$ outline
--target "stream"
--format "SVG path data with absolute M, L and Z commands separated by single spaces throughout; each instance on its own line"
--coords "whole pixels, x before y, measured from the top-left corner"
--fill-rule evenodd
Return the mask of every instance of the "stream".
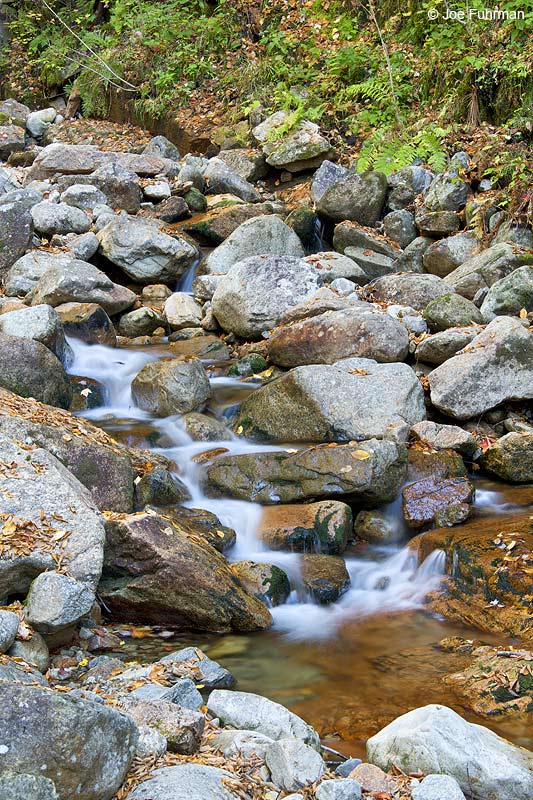
M 114 348 L 68 339 L 75 355 L 70 374 L 97 380 L 106 390 L 106 404 L 81 414 L 124 443 L 160 452 L 174 462 L 180 478 L 187 486 L 192 498 L 185 506 L 210 510 L 237 533 L 236 545 L 225 554 L 231 562 L 244 559 L 274 563 L 286 571 L 295 587 L 287 603 L 272 610 L 274 625 L 270 631 L 252 634 L 193 634 L 125 625 L 113 626 L 125 642 L 118 656 L 127 660 L 154 661 L 166 653 L 194 643 L 237 675 L 240 690 L 261 693 L 291 708 L 324 733 L 324 742 L 348 755 L 362 756 L 366 739 L 397 716 L 414 707 L 433 702 L 449 704 L 469 719 L 485 724 L 516 743 L 533 748 L 533 734 L 521 720 L 482 719 L 461 707 L 439 677 L 466 666 L 465 658 L 435 647 L 444 637 L 480 638 L 479 633 L 424 611 L 424 600 L 428 593 L 437 588 L 444 573 L 444 553 L 435 550 L 421 565 L 407 547 L 352 545 L 344 554 L 352 585 L 337 603 L 326 607 L 315 604 L 298 588 L 300 555 L 269 550 L 256 536 L 262 507 L 235 499 L 206 497 L 200 486 L 196 455 L 222 446 L 232 454 L 285 449 L 252 443 L 239 438 L 221 442 L 194 442 L 181 426 L 179 417 L 154 418 L 132 404 L 130 382 L 146 363 L 176 354 L 168 344 Z M 203 361 L 210 375 L 212 395 L 208 411 L 221 420 L 229 409 L 260 384 L 221 376 L 224 365 Z M 476 480 L 476 513 L 490 515 L 524 508 L 511 489 L 507 498 L 505 485 Z M 503 637 L 482 633 L 483 643 L 504 645 Z M 391 505 L 399 526 L 403 524 L 400 502 Z

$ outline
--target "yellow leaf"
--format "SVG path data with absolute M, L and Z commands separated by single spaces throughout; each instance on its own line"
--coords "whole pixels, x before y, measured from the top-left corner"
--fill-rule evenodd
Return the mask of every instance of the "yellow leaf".
M 240 427 L 239 425 L 236 431 L 238 435 L 241 435 L 243 432 L 243 426 L 241 425 Z
M 359 460 L 365 460 L 369 458 L 370 458 L 370 454 L 368 452 L 361 449 L 357 449 L 351 453 L 352 458 Z
M 83 658 L 79 663 L 79 666 L 83 667 L 88 665 L 88 663 L 89 663 L 87 658 Z
M 519 317 L 522 319 L 527 318 L 527 310 L 524 308 L 522 308 L 519 313 Z

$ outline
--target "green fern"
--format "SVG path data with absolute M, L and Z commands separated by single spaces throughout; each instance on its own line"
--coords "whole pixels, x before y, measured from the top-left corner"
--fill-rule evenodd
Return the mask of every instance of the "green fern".
M 418 159 L 425 163 L 434 171 L 443 171 L 447 161 L 447 154 L 443 146 L 443 139 L 449 130 L 436 126 L 429 126 L 418 132 L 404 132 L 397 134 L 387 131 L 380 130 L 366 140 L 362 148 L 357 161 L 357 168 L 360 173 L 372 169 L 387 175 L 406 166 L 411 165 Z

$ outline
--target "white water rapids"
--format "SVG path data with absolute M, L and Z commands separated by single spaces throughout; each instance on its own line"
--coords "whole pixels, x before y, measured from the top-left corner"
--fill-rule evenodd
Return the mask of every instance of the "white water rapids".
M 188 487 L 192 498 L 185 506 L 205 509 L 217 515 L 223 525 L 233 528 L 237 535 L 237 543 L 226 555 L 232 561 L 247 559 L 275 564 L 286 571 L 294 585 L 298 586 L 300 555 L 269 550 L 256 535 L 262 512 L 259 505 L 229 498 L 209 498 L 202 491 L 199 479 L 199 467 L 191 458 L 209 449 L 222 447 L 232 454 L 282 449 L 248 442 L 237 437 L 221 442 L 194 442 L 180 424 L 179 417 L 154 418 L 134 405 L 131 395 L 131 381 L 145 364 L 162 357 L 162 352 L 92 345 L 70 338 L 69 342 L 76 356 L 70 370 L 71 374 L 97 380 L 106 390 L 106 405 L 83 412 L 83 416 L 98 423 L 117 421 L 148 422 L 174 444 L 170 447 L 156 449 L 177 464 L 180 478 Z M 293 591 L 287 604 L 272 609 L 275 627 L 294 639 L 309 639 L 326 638 L 348 620 L 380 612 L 396 611 L 421 607 L 428 592 L 437 588 L 444 573 L 444 552 L 435 550 L 420 566 L 412 551 L 407 548 L 369 548 L 365 558 L 346 558 L 346 564 L 351 580 L 350 588 L 337 603 L 327 606 L 316 605 L 300 588 Z M 210 380 L 214 394 L 219 389 L 242 386 L 237 379 L 215 377 Z

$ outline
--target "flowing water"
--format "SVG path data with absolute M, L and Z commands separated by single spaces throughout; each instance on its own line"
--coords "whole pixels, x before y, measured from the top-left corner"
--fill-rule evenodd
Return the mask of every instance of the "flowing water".
M 124 639 L 123 657 L 152 661 L 184 644 L 194 643 L 235 673 L 241 689 L 260 692 L 294 709 L 319 729 L 333 746 L 348 754 L 362 754 L 365 739 L 404 711 L 434 701 L 454 706 L 471 720 L 439 678 L 466 665 L 463 657 L 441 651 L 435 645 L 446 636 L 480 637 L 478 633 L 431 615 L 423 609 L 427 593 L 437 588 L 444 573 L 444 553 L 435 550 L 421 565 L 406 547 L 353 546 L 345 555 L 352 586 L 338 602 L 328 607 L 312 603 L 299 586 L 299 555 L 269 550 L 256 536 L 262 508 L 254 504 L 227 498 L 209 498 L 201 490 L 195 455 L 221 446 L 233 454 L 285 448 L 263 446 L 235 437 L 225 442 L 195 442 L 187 435 L 178 416 L 158 420 L 134 406 L 131 396 L 131 380 L 147 362 L 173 354 L 166 346 L 112 348 L 69 340 L 76 356 L 69 372 L 97 380 L 106 388 L 106 405 L 82 414 L 127 444 L 150 448 L 164 454 L 175 463 L 178 475 L 187 484 L 192 498 L 186 506 L 210 510 L 237 533 L 237 543 L 227 555 L 230 560 L 249 559 L 277 564 L 288 573 L 295 588 L 287 604 L 272 610 L 274 625 L 271 631 L 248 635 L 196 635 L 117 626 Z M 254 384 L 216 375 L 221 366 L 204 363 L 211 374 L 212 397 L 209 411 L 223 420 L 226 410 L 254 389 Z M 522 498 L 501 496 L 502 485 L 480 484 L 476 496 L 478 514 L 508 512 L 522 505 Z M 522 721 L 487 723 L 498 732 L 525 746 L 533 746 L 533 735 Z M 401 508 L 391 508 L 401 526 Z M 483 642 L 491 643 L 491 637 L 483 633 Z M 501 635 L 494 643 L 503 644 Z

